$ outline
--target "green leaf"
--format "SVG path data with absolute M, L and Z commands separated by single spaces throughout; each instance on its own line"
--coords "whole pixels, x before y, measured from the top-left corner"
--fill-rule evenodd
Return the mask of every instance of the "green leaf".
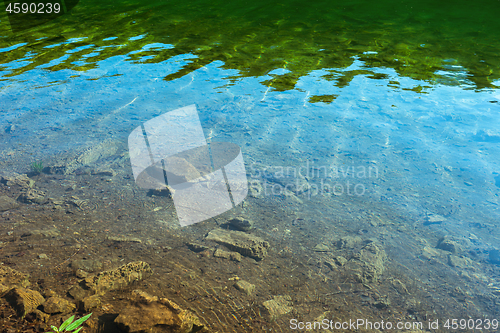
M 88 319 L 92 314 L 93 313 L 91 313 L 86 316 L 81 318 L 74 322 L 66 328 L 66 331 L 71 331 L 75 329 Z
M 77 333 L 84 327 L 81 327 L 79 328 L 75 331 L 72 333 Z
M 52 331 L 58 333 L 59 332 L 58 328 L 52 325 L 51 324 L 51 328 L 55 331 Z
M 60 327 L 58 331 L 59 332 L 63 331 L 74 319 L 75 316 L 71 316 L 71 317 L 64 321 L 62 325 Z

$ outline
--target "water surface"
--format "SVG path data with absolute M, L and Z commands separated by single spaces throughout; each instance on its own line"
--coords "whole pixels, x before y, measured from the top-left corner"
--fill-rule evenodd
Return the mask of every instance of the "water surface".
M 499 248 L 500 142 L 500 79 L 499 2 L 483 1 L 472 6 L 464 1 L 447 4 L 428 1 L 281 2 L 159 1 L 141 2 L 136 0 L 108 3 L 85 1 L 57 19 L 35 27 L 11 27 L 5 15 L 0 18 L 0 163 L 2 174 L 27 173 L 48 193 L 43 204 L 22 206 L 24 214 L 42 214 L 51 220 L 58 201 L 84 199 L 94 211 L 82 209 L 63 216 L 56 227 L 83 234 L 83 230 L 92 230 L 82 239 L 98 258 L 152 260 L 160 273 L 174 275 L 175 285 L 158 277 L 158 287 L 149 290 L 172 298 L 184 306 L 196 308 L 199 317 L 210 308 L 218 314 L 205 314 L 205 325 L 226 331 L 250 331 L 256 327 L 287 331 L 290 317 L 312 320 L 324 316 L 356 319 L 360 313 L 370 318 L 412 320 L 444 319 L 448 316 L 498 316 L 499 264 L 495 256 Z M 222 216 L 192 227 L 179 229 L 171 202 L 142 190 L 134 184 L 126 147 L 128 134 L 136 127 L 160 114 L 195 103 L 208 141 L 230 141 L 241 146 L 251 191 L 244 205 Z M 201 257 L 184 247 L 185 241 L 199 240 L 233 213 L 256 221 L 256 233 L 271 242 L 270 257 L 256 266 L 249 261 L 239 264 Z M 339 255 L 354 262 L 358 250 L 373 240 L 383 248 L 389 259 L 379 280 L 361 285 L 352 272 L 328 263 Z M 254 281 L 259 292 L 250 300 L 231 288 L 224 297 L 237 300 L 246 314 L 220 303 L 193 303 L 193 295 L 213 295 L 214 278 L 226 281 L 234 275 Z M 251 314 L 264 301 L 281 294 L 292 295 L 295 311 L 273 322 L 267 316 Z M 63 176 L 51 168 L 93 147 L 109 147 L 116 147 Z M 107 245 L 94 230 L 142 236 L 144 247 Z M 198 273 L 205 264 L 212 272 L 186 284 L 181 265 Z M 303 191 L 284 192 L 283 186 L 298 179 L 309 186 Z M 30 174 L 33 161 L 50 168 L 41 174 Z M 116 173 L 107 180 L 96 177 L 100 169 L 111 169 Z M 284 169 L 302 173 L 281 177 L 274 173 Z M 24 225 L 15 218 L 11 222 L 13 230 Z M 328 252 L 316 251 L 319 244 L 328 245 Z M 442 245 L 443 239 L 452 241 L 454 249 Z M 361 239 L 343 247 L 345 239 Z M 148 251 L 162 253 L 162 257 L 151 257 Z M 79 227 L 70 227 L 74 215 Z M 68 199 L 77 191 L 78 199 Z

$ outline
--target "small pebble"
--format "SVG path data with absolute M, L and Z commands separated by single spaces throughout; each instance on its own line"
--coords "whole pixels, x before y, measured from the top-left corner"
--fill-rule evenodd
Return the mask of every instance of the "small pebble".
M 88 275 L 88 273 L 81 269 L 77 269 L 75 273 L 76 277 L 82 279 L 87 277 Z
M 200 257 L 210 257 L 211 255 L 210 251 L 208 250 L 209 249 L 205 250 L 201 252 L 200 251 L 200 255 L 199 253 Z
M 327 245 L 323 244 L 317 244 L 313 249 L 313 251 L 318 252 L 326 252 L 330 251 L 329 247 Z

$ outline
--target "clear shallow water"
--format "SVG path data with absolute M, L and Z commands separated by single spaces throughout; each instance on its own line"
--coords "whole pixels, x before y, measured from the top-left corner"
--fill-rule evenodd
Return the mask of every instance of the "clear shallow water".
M 485 254 L 500 246 L 498 234 L 500 182 L 500 92 L 498 88 L 498 57 L 500 46 L 494 8 L 472 10 L 464 2 L 441 8 L 422 3 L 417 7 L 404 3 L 361 3 L 344 6 L 319 3 L 307 7 L 299 3 L 283 3 L 272 6 L 258 3 L 242 8 L 236 4 L 197 3 L 177 4 L 154 2 L 149 4 L 125 3 L 121 6 L 81 5 L 57 21 L 15 34 L 9 33 L 6 21 L 2 18 L 0 99 L 1 171 L 28 172 L 31 162 L 42 161 L 48 166 L 56 156 L 111 138 L 125 144 L 128 134 L 139 125 L 165 112 L 194 103 L 198 109 L 207 140 L 234 142 L 242 148 L 249 179 L 262 182 L 264 169 L 301 168 L 310 185 L 317 186 L 318 191 L 300 195 L 288 209 L 309 219 L 332 218 L 339 214 L 341 204 L 348 205 L 345 214 L 354 220 L 364 220 L 373 212 L 403 216 L 398 236 L 382 236 L 393 249 L 416 240 L 410 230 L 427 230 L 430 245 L 437 236 L 451 235 L 469 252 Z M 393 253 L 398 263 L 410 267 L 415 258 L 410 252 Z M 498 283 L 494 267 L 482 279 L 491 284 Z M 282 200 L 280 194 L 272 191 L 263 197 Z
M 229 131 L 236 125 L 251 127 L 253 141 L 237 142 L 258 154 L 258 147 L 272 143 L 278 151 L 302 155 L 302 160 L 314 160 L 321 166 L 339 165 L 362 166 L 372 163 L 386 177 L 398 179 L 399 188 L 392 191 L 396 197 L 402 195 L 418 201 L 412 194 L 434 192 L 447 193 L 440 199 L 447 202 L 453 197 L 462 202 L 462 207 L 486 206 L 492 209 L 497 201 L 499 188 L 495 184 L 495 178 L 499 170 L 498 149 L 498 93 L 494 91 L 477 92 L 436 84 L 423 95 L 404 89 L 421 83 L 400 77 L 391 69 L 371 69 L 388 77 L 384 80 L 375 80 L 366 75 L 356 76 L 346 88 L 332 88 L 329 81 L 322 78 L 324 71 L 314 72 L 298 81 L 296 90 L 284 92 L 270 90 L 258 82 L 269 77 L 241 79 L 237 84 L 227 87 L 224 80 L 236 71 L 221 69 L 221 63 L 214 63 L 172 82 L 164 82 L 160 76 L 179 68 L 187 61 L 181 57 L 164 64 L 135 65 L 116 57 L 103 62 L 99 68 L 85 72 L 85 76 L 71 79 L 66 85 L 51 85 L 55 78 L 42 71 L 32 71 L 28 85 L 17 83 L 3 88 L 2 93 L 3 107 L 10 112 L 3 112 L 2 121 L 6 126 L 15 126 L 16 130 L 5 138 L 4 153 L 22 143 L 41 148 L 30 151 L 29 159 L 39 160 L 75 145 L 110 136 L 126 136 L 135 125 L 167 111 L 192 103 L 202 106 L 216 103 L 214 107 L 207 106 L 201 115 L 209 126 L 210 136 L 216 139 L 220 130 Z M 248 110 L 242 119 L 226 114 L 222 123 L 215 116 L 225 100 L 235 101 Z M 309 103 L 309 96 L 331 94 L 339 96 L 331 103 Z M 373 195 L 384 196 L 386 189 L 372 186 Z M 364 66 L 360 60 L 344 71 L 358 70 Z M 387 88 L 390 81 L 400 81 L 401 89 Z M 74 130 L 87 135 L 73 137 Z M 109 76 L 93 82 L 88 78 Z M 75 74 L 68 70 L 65 75 L 70 76 Z M 118 73 L 127 75 L 111 76 Z

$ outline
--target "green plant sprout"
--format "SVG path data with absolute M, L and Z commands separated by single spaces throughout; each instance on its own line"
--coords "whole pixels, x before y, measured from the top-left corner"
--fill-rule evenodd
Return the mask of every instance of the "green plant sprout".
M 32 171 L 37 173 L 41 173 L 43 169 L 43 162 L 39 161 L 41 162 L 33 162 L 31 165 L 31 167 Z
M 78 329 L 72 333 L 76 333 L 80 331 L 83 327 L 77 328 L 81 325 L 93 314 L 91 313 L 73 322 L 75 316 L 74 315 L 69 318 L 58 328 L 52 325 L 51 324 L 51 329 L 52 327 L 53 331 L 45 332 L 46 333 L 55 333 L 70 332 L 76 329 Z

